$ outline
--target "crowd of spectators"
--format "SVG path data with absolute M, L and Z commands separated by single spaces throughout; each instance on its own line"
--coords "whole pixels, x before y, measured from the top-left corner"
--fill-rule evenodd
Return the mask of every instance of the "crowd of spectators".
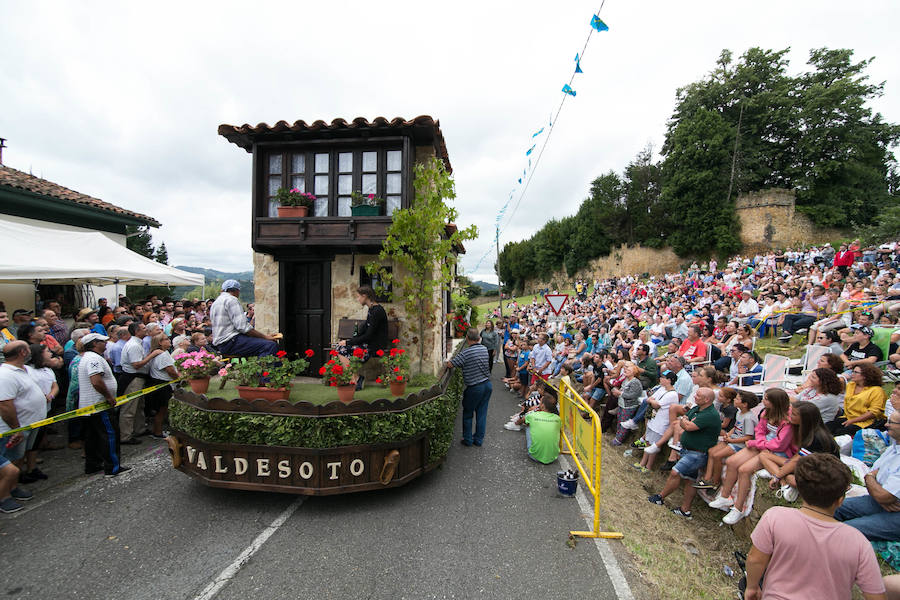
M 38 311 L 19 307 L 10 313 L 0 301 L 0 433 L 27 426 L 51 415 L 115 399 L 119 395 L 177 379 L 178 373 L 172 356 L 211 346 L 214 325 L 211 319 L 213 300 L 159 298 L 155 295 L 136 303 L 121 295 L 113 307 L 102 297 L 97 304 L 63 315 L 60 300 L 45 301 Z M 111 478 L 130 469 L 120 463 L 120 444 L 140 445 L 142 435 L 165 439 L 165 418 L 170 388 L 166 386 L 116 409 L 64 421 L 55 427 L 64 427 L 69 451 L 83 453 L 86 474 L 102 471 Z M 46 427 L 4 437 L 0 446 L 0 512 L 15 512 L 34 494 L 19 486 L 49 477 L 38 467 L 40 451 L 65 449 L 63 445 L 54 445 Z M 253 307 L 251 303 L 238 324 L 228 323 L 237 331 L 253 331 Z
M 802 518 L 767 512 L 763 522 L 768 533 L 754 536 L 755 558 L 779 556 L 777 529 L 783 520 L 786 529 L 798 529 L 798 519 L 826 519 L 827 527 L 848 525 L 870 541 L 900 542 L 900 463 L 895 445 L 900 438 L 900 385 L 888 397 L 885 380 L 897 381 L 900 366 L 898 313 L 900 309 L 900 242 L 864 247 L 857 241 L 834 248 L 829 245 L 732 258 L 720 266 L 715 260 L 658 277 L 638 276 L 575 282 L 575 291 L 557 318 L 538 296 L 528 304 L 508 303 L 506 317 L 495 310 L 486 323 L 483 341 L 505 365 L 505 384 L 523 403 L 523 411 L 547 411 L 545 403 L 534 404 L 537 379 L 566 379 L 597 412 L 613 446 L 631 445 L 624 453 L 643 457 L 632 466 L 648 474 L 658 453 L 668 453 L 660 469 L 669 475 L 662 489 L 647 499 L 658 506 L 683 486 L 682 500 L 670 510 L 680 518 L 692 519 L 691 504 L 698 495 L 710 506 L 727 512 L 722 521 L 731 526 L 750 514 L 757 477 L 767 478 L 776 503 L 803 502 Z M 771 352 L 806 350 L 792 378 L 766 379 L 759 337 L 768 335 Z M 880 580 L 867 559 L 857 580 L 866 595 L 879 593 Z M 528 427 L 524 413 L 516 413 L 505 427 L 513 431 Z M 856 467 L 857 484 L 846 490 L 845 462 Z M 800 480 L 806 458 L 828 456 L 807 469 L 806 482 Z M 871 456 L 868 432 L 877 432 L 882 443 Z M 859 447 L 867 448 L 867 464 L 850 456 Z M 845 488 L 838 494 L 824 477 L 828 475 Z M 815 565 L 815 543 L 803 555 Z M 842 534 L 855 549 L 860 538 Z M 807 366 L 806 355 L 821 357 Z M 854 496 L 841 505 L 845 491 Z M 810 353 L 816 345 L 828 350 Z

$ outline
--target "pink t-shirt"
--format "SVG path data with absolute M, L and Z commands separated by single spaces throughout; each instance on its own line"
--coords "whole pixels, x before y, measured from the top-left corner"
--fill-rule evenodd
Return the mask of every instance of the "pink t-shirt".
M 764 600 L 794 600 L 851 599 L 854 581 L 865 594 L 883 593 L 885 589 L 873 548 L 861 532 L 844 523 L 822 521 L 806 515 L 799 510 L 787 507 L 773 507 L 765 512 L 751 535 L 752 544 L 759 550 L 771 556 L 763 581 L 762 594 Z

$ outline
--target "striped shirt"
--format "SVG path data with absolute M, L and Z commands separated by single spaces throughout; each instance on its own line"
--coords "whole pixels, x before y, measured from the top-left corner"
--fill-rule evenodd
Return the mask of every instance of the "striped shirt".
M 466 386 L 474 386 L 490 379 L 490 369 L 488 351 L 484 345 L 479 344 L 475 344 L 467 347 L 450 360 L 454 366 L 462 368 L 464 382 Z

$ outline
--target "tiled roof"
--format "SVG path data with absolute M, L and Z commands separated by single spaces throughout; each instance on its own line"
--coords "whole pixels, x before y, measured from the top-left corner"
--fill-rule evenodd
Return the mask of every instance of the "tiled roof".
M 383 117 L 376 117 L 371 123 L 365 117 L 358 117 L 349 122 L 341 118 L 333 119 L 330 124 L 322 120 L 317 120 L 310 124 L 298 119 L 292 124 L 282 120 L 271 126 L 263 122 L 255 126 L 247 124 L 236 126 L 224 124 L 219 126 L 218 133 L 229 141 L 250 152 L 255 138 L 265 136 L 270 136 L 281 133 L 301 133 L 327 131 L 378 130 L 404 129 L 411 130 L 417 141 L 433 142 L 438 155 L 444 161 L 447 172 L 453 172 L 447 150 L 438 120 L 426 115 L 422 115 L 410 120 L 405 120 L 399 117 L 389 120 Z
M 4 186 L 23 190 L 44 196 L 85 206 L 89 208 L 130 218 L 150 226 L 159 227 L 160 223 L 151 217 L 135 212 L 127 210 L 93 197 L 80 193 L 57 184 L 4 165 L 0 165 L 0 186 Z

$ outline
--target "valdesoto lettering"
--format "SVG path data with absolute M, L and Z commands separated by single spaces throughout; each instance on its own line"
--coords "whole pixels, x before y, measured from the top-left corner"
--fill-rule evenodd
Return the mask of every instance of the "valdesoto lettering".
M 296 474 L 303 480 L 311 480 L 321 469 L 324 480 L 338 481 L 345 469 L 352 477 L 358 477 L 366 473 L 366 465 L 363 459 L 357 458 L 346 460 L 323 456 L 320 460 L 309 460 L 302 457 L 295 457 L 291 459 L 255 458 L 229 457 L 221 454 L 200 450 L 190 445 L 185 445 L 187 463 L 199 470 L 222 475 L 247 476 L 263 478 L 274 476 L 281 479 L 287 479 Z

